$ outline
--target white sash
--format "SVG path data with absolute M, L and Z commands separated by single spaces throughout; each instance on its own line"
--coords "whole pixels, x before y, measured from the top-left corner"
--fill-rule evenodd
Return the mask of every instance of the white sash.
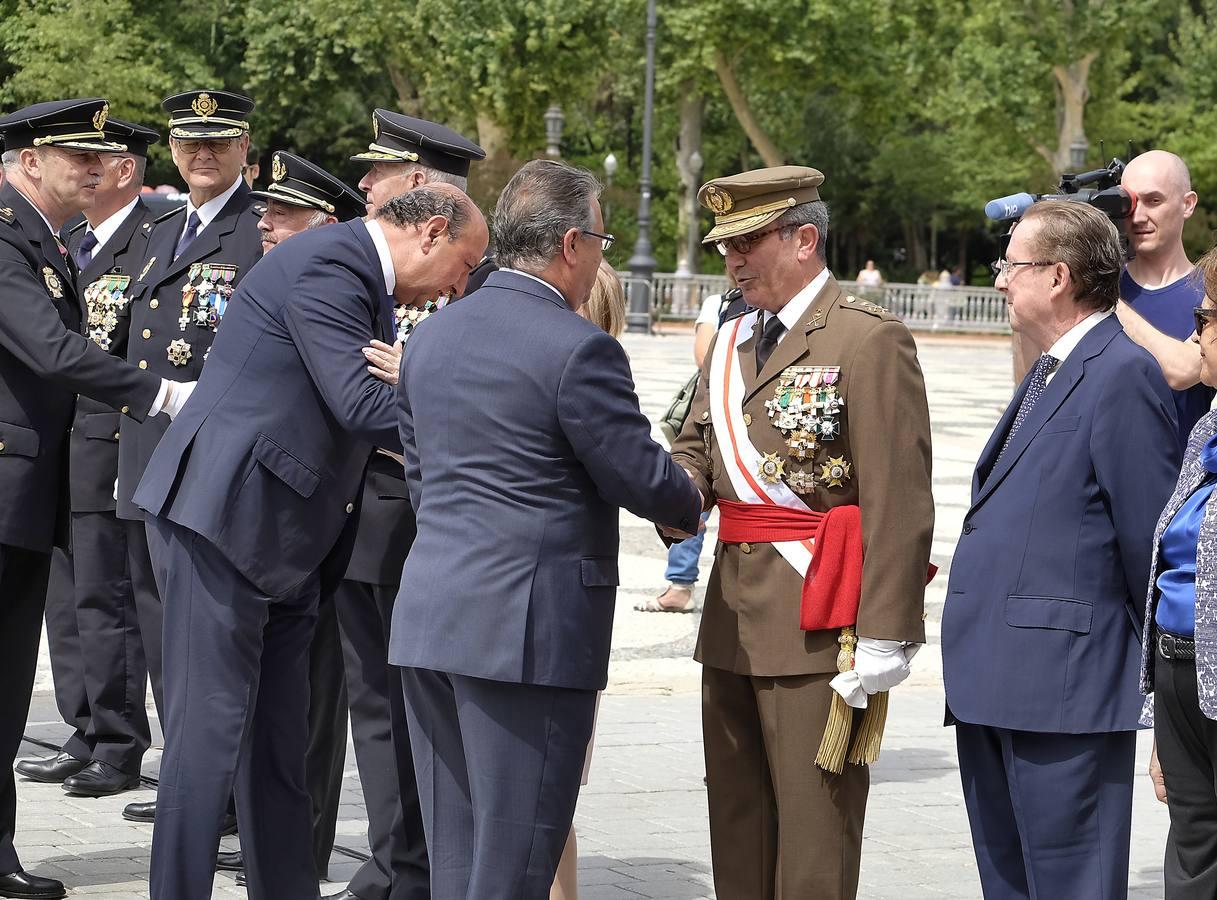
M 743 417 L 744 386 L 738 346 L 751 335 L 760 312 L 755 310 L 726 324 L 719 334 L 711 361 L 709 392 L 711 419 L 722 454 L 725 470 L 740 501 L 746 503 L 779 505 L 798 510 L 810 509 L 783 481 L 768 485 L 758 475 L 763 456 L 751 442 Z M 773 542 L 774 547 L 802 578 L 806 576 L 813 554 L 813 541 Z

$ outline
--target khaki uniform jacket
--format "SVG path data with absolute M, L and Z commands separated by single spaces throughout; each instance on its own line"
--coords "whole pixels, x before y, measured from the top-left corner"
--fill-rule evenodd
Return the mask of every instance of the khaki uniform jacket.
M 749 439 L 761 453 L 778 453 L 787 470 L 818 474 L 831 457 L 843 457 L 853 471 L 841 487 L 830 487 L 819 479 L 811 492 L 800 495 L 810 508 L 821 511 L 852 503 L 861 507 L 864 554 L 862 589 L 857 631 L 860 637 L 924 642 L 923 605 L 934 517 L 931 487 L 931 442 L 926 393 L 913 338 L 903 323 L 880 307 L 845 294 L 831 277 L 798 322 L 778 343 L 762 372 L 756 375 L 755 346 L 759 331 L 739 344 L 738 353 L 744 384 L 744 413 Z M 836 672 L 837 630 L 804 632 L 799 626 L 802 578 L 770 544 L 719 543 L 707 588 L 695 658 L 703 664 L 741 674 L 779 676 Z M 790 366 L 840 366 L 838 389 L 844 402 L 838 437 L 823 442 L 807 462 L 796 461 L 768 414 L 764 402 L 773 398 L 780 374 Z M 723 448 L 711 424 L 708 390 L 714 347 L 710 346 L 690 413 L 672 451 L 677 462 L 691 470 L 708 504 L 715 498 L 739 500 L 723 467 Z M 728 340 L 734 323 L 727 322 L 714 340 Z

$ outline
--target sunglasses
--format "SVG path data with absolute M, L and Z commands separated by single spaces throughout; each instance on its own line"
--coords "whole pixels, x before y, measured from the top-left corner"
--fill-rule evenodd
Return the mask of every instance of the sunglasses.
M 730 249 L 740 255 L 746 255 L 766 236 L 778 231 L 787 226 L 778 226 L 761 231 L 749 233 L 735 237 L 718 240 L 713 243 L 715 247 L 721 255 L 725 257 Z
M 190 140 L 174 139 L 180 150 L 189 155 L 195 154 L 205 147 L 212 155 L 219 156 L 226 154 L 237 143 L 233 139 L 208 139 Z
M 1217 320 L 1217 307 L 1197 307 L 1193 309 L 1197 338 L 1202 335 L 1207 325 L 1212 322 Z

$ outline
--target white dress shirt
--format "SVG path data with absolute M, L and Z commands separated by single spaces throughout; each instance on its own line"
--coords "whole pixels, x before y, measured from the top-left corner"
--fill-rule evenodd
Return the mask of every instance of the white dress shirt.
M 90 232 L 94 234 L 97 243 L 89 255 L 91 260 L 114 235 L 134 209 L 139 200 L 138 195 L 121 209 L 106 219 L 95 228 L 90 225 L 86 225 L 86 234 Z
M 1093 313 L 1073 326 L 1052 345 L 1047 352 L 1058 361 L 1050 373 L 1046 376 L 1045 383 L 1050 383 L 1052 379 L 1070 353 L 1074 350 L 1088 332 L 1105 319 L 1113 314 L 1112 309 Z
M 203 203 L 201 207 L 195 207 L 192 201 L 188 198 L 186 204 L 186 218 L 179 236 L 179 242 L 185 234 L 192 213 L 197 213 L 200 223 L 197 233 L 201 233 L 218 215 L 228 201 L 243 182 L 243 177 L 239 174 L 236 181 L 222 194 Z
M 801 318 L 815 298 L 824 287 L 831 276 L 830 272 L 826 267 L 808 284 L 803 288 L 780 310 L 775 314 L 784 328 L 776 343 L 780 343 Z M 768 323 L 769 319 L 775 315 L 771 312 L 765 312 L 762 326 Z

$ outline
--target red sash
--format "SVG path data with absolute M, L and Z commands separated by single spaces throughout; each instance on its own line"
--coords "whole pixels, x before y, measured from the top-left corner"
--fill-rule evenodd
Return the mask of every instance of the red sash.
M 835 507 L 827 512 L 794 509 L 777 505 L 744 503 L 719 498 L 716 503 L 720 511 L 719 539 L 726 543 L 814 540 L 814 554 L 803 583 L 799 624 L 802 630 L 836 629 L 856 625 L 861 593 L 863 550 L 860 507 L 853 505 Z M 934 577 L 938 567 L 930 565 L 927 582 Z

